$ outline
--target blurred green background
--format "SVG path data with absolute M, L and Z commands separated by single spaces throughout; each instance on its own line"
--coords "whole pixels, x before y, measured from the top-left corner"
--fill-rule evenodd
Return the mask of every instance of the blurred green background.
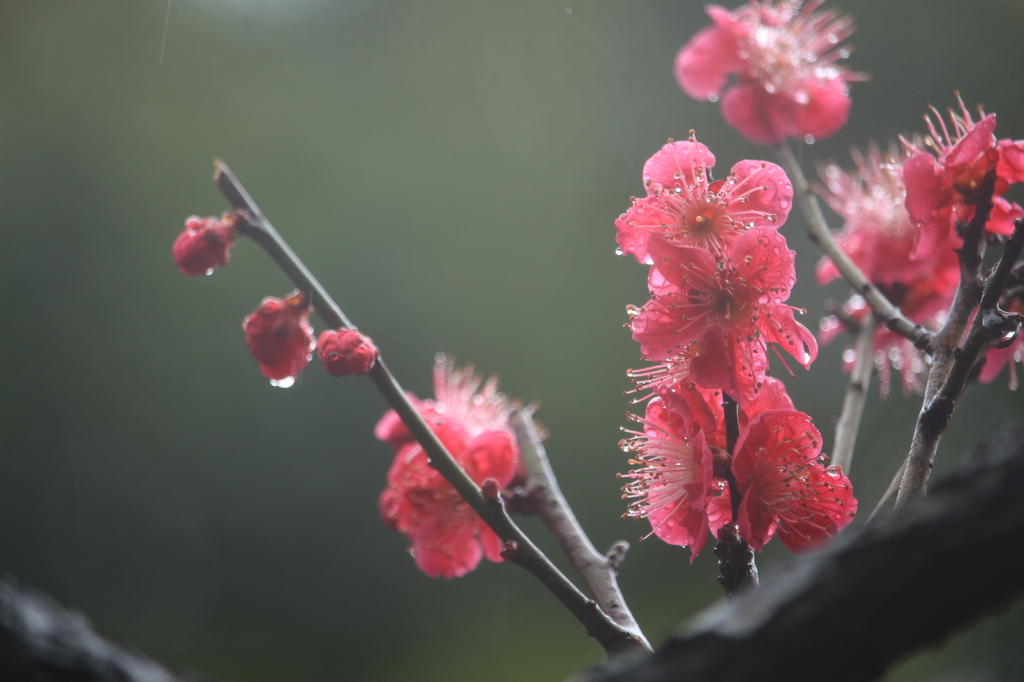
M 773 158 L 724 127 L 715 105 L 688 100 L 670 74 L 674 53 L 708 19 L 696 1 L 173 0 L 161 64 L 167 0 L 5 1 L 0 4 L 0 255 L 4 358 L 0 397 L 0 569 L 90 615 L 100 632 L 183 671 L 215 680 L 558 680 L 602 658 L 601 650 L 534 580 L 515 567 L 487 564 L 463 580 L 432 581 L 417 572 L 401 538 L 379 523 L 376 506 L 390 454 L 370 433 L 385 406 L 366 380 L 332 380 L 314 363 L 291 390 L 271 388 L 245 350 L 239 322 L 264 297 L 292 289 L 255 245 L 239 243 L 229 267 L 208 278 L 185 279 L 171 261 L 170 246 L 188 214 L 218 214 L 227 207 L 210 181 L 213 157 L 223 158 L 356 324 L 374 338 L 406 388 L 429 395 L 432 357 L 440 349 L 500 375 L 509 394 L 545 403 L 538 416 L 551 431 L 548 448 L 566 494 L 600 548 L 622 537 L 634 542 L 620 578 L 634 612 L 654 641 L 721 596 L 710 550 L 689 566 L 689 551 L 637 540 L 645 525 L 624 520 L 616 474 L 628 467 L 617 445 L 627 406 L 625 369 L 638 363 L 638 348 L 623 328 L 625 305 L 645 301 L 644 268 L 614 254 L 613 221 L 640 192 L 642 163 L 669 137 L 684 138 L 692 127 L 718 157 L 720 174 L 742 158 Z M 809 171 L 815 159 L 848 160 L 847 147 L 920 129 L 925 107 L 953 105 L 953 90 L 999 114 L 999 135 L 1024 138 L 1022 3 L 996 0 L 891 3 L 866 0 L 842 6 L 858 18 L 851 68 L 871 73 L 871 82 L 854 84 L 851 123 L 834 138 L 800 149 Z M 887 679 L 1005 679 L 1021 672 L 1024 609 L 1016 608 L 897 668 Z M 851 473 L 863 508 L 873 507 L 907 447 L 919 401 L 897 392 L 883 405 L 873 391 Z M 1003 379 L 972 391 L 943 441 L 938 468 L 946 470 L 1024 406 Z M 786 382 L 797 407 L 811 414 L 829 443 L 845 385 L 838 344 L 824 349 L 814 369 Z M 810 275 L 817 257 L 796 215 L 782 230 L 797 251 L 800 282 L 790 301 L 811 311 L 803 322 L 814 328 L 824 299 L 845 297 L 844 285 L 816 288 Z M 759 560 L 763 571 L 792 558 L 773 542 Z

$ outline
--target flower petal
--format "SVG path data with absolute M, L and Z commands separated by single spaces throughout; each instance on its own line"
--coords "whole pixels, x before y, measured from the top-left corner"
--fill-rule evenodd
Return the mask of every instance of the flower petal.
M 736 179 L 735 189 L 730 192 L 730 201 L 734 201 L 731 196 L 742 192 L 746 201 L 741 204 L 733 204 L 733 208 L 742 213 L 743 217 L 737 217 L 741 222 L 758 227 L 763 226 L 777 228 L 785 223 L 792 207 L 793 195 L 793 186 L 784 170 L 778 165 L 767 161 L 743 160 L 733 166 L 731 173 Z M 770 219 L 758 215 L 760 212 L 774 218 Z M 748 214 L 750 219 L 744 219 Z
M 673 71 L 680 86 L 686 94 L 695 99 L 703 100 L 721 92 L 727 81 L 730 74 L 740 73 L 744 67 L 744 62 L 740 55 L 735 33 L 727 28 L 715 25 L 703 29 L 693 36 L 679 51 L 675 59 Z
M 668 142 L 646 162 L 643 171 L 643 181 L 649 195 L 696 183 L 701 180 L 696 170 L 713 168 L 716 161 L 714 154 L 702 143 L 688 140 Z
M 788 110 L 786 103 L 777 95 L 772 95 L 764 91 L 763 87 L 753 81 L 745 81 L 737 84 L 725 91 L 720 103 L 721 113 L 727 124 L 734 128 L 742 135 L 754 143 L 765 145 L 775 145 L 787 138 L 786 129 L 780 125 L 779 119 L 784 121 L 786 117 L 779 114 L 780 109 Z

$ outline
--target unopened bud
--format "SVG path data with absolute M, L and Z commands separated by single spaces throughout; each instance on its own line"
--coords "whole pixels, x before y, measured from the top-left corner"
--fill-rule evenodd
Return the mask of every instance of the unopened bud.
M 500 496 L 501 492 L 500 486 L 497 480 L 493 478 L 486 478 L 481 485 L 481 492 L 484 498 L 491 501 L 497 500 Z
M 222 218 L 191 216 L 186 221 L 184 230 L 176 239 L 172 249 L 175 261 L 181 272 L 188 276 L 211 274 L 215 267 L 226 265 L 230 256 L 230 248 L 238 241 L 237 214 L 225 213 Z
M 266 297 L 258 308 L 244 319 L 243 324 L 248 348 L 259 364 L 262 373 L 276 385 L 284 387 L 290 386 L 311 358 L 316 342 L 308 317 L 310 309 L 305 296 L 299 291 L 284 299 Z
M 370 338 L 354 329 L 326 330 L 320 336 L 318 343 L 318 354 L 326 371 L 333 376 L 363 375 L 369 372 L 375 364 L 378 354 L 378 350 Z

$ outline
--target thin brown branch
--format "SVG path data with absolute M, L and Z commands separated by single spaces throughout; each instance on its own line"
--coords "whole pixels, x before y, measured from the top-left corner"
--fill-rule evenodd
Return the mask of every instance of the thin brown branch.
M 517 410 L 511 417 L 510 421 L 516 433 L 523 463 L 528 473 L 526 501 L 530 508 L 546 525 L 605 613 L 620 626 L 649 648 L 647 641 L 627 606 L 617 583 L 617 571 L 629 546 L 625 541 L 616 542 L 606 555 L 598 552 L 580 525 L 560 489 L 544 448 L 537 433 L 529 410 Z
M 913 342 L 916 347 L 925 352 L 931 352 L 934 337 L 929 330 L 908 320 L 863 273 L 834 240 L 817 198 L 811 191 L 808 182 L 787 141 L 776 147 L 778 159 L 794 183 L 794 197 L 808 221 L 808 232 L 810 239 L 816 243 L 825 255 L 833 261 L 839 271 L 856 293 L 864 297 L 877 318 L 889 329 Z
M 912 498 L 924 495 L 939 443 L 980 353 L 993 340 L 985 328 L 986 318 L 996 310 L 1012 270 L 1024 247 L 1024 222 L 1018 222 L 1005 245 L 999 264 L 985 284 L 971 328 L 962 347 L 955 346 L 948 354 L 952 359 L 942 377 L 942 383 L 930 401 L 926 398 L 925 406 L 920 413 L 906 463 L 906 468 L 896 502 L 898 508 Z M 987 206 L 978 205 L 970 230 L 978 230 L 979 239 L 984 240 L 983 230 L 991 205 L 990 197 Z M 970 232 L 965 237 L 965 251 L 970 245 L 968 238 L 974 236 Z M 983 247 L 976 247 L 977 254 L 983 254 Z M 976 274 L 980 272 L 980 257 L 978 259 Z M 933 367 L 932 372 L 941 371 L 942 367 Z M 974 290 L 974 285 L 968 282 L 967 287 Z M 962 280 L 961 289 L 966 288 Z
M 368 377 L 426 452 L 432 465 L 506 544 L 505 558 L 523 567 L 537 578 L 584 626 L 589 634 L 600 642 L 608 653 L 634 649 L 647 649 L 646 641 L 618 625 L 568 579 L 533 543 L 512 520 L 500 501 L 486 499 L 476 484 L 461 468 L 420 415 L 383 361 L 379 358 Z M 300 290 L 306 293 L 314 309 L 330 328 L 349 328 L 354 327 L 338 306 L 276 231 L 226 165 L 218 159 L 215 163 L 214 181 L 225 197 L 245 220 L 240 226 L 240 232 L 260 245 Z
M 856 358 L 844 399 L 842 410 L 836 425 L 834 444 L 831 457 L 831 464 L 842 468 L 845 473 L 849 471 L 874 365 L 874 344 L 876 325 L 874 315 L 867 315 L 857 335 L 855 345 Z

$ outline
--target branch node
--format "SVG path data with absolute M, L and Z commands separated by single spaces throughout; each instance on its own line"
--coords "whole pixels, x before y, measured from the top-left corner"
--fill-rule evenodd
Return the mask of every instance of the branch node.
M 481 493 L 485 499 L 492 503 L 500 500 L 501 496 L 501 487 L 496 479 L 492 478 L 486 478 L 481 485 Z
M 616 573 L 618 572 L 630 547 L 629 542 L 622 540 L 618 540 L 612 544 L 605 554 L 610 568 Z
M 522 556 L 518 544 L 514 541 L 506 541 L 500 553 L 503 560 L 513 562 L 517 561 Z

